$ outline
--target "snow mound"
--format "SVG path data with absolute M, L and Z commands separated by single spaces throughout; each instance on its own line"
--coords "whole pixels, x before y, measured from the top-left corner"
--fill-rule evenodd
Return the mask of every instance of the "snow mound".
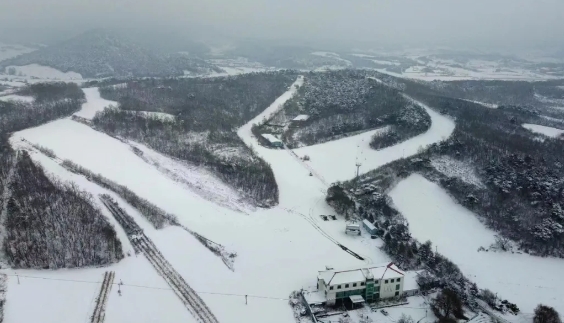
M 498 293 L 501 299 L 506 299 L 517 304 L 523 312 L 533 313 L 535 307 L 540 303 L 555 307 L 558 312 L 563 313 L 562 290 L 564 290 L 564 280 L 560 279 L 560 273 L 564 271 L 564 259 L 534 257 L 528 254 L 510 253 L 478 252 L 478 248 L 483 247 L 487 248 L 494 242 L 496 233 L 483 225 L 473 213 L 455 202 L 442 188 L 415 173 L 399 183 L 389 194 L 395 206 L 408 220 L 411 234 L 421 242 L 429 240 L 437 247 L 439 252 L 459 266 L 464 275 L 476 283 L 481 288 L 486 288 Z
M 73 72 L 63 72 L 58 70 L 51 67 L 34 64 L 22 66 L 10 66 L 6 67 L 6 72 L 11 68 L 15 69 L 17 75 L 32 77 L 43 79 L 64 80 L 82 80 L 82 76 L 80 74 Z
M 523 124 L 522 126 L 527 129 L 535 133 L 542 134 L 549 137 L 555 137 L 553 138 L 560 137 L 564 132 L 564 130 L 559 129 L 551 127 L 544 126 L 532 124 Z
M 140 111 L 140 113 L 148 117 L 156 118 L 158 119 L 170 121 L 174 121 L 175 120 L 175 116 L 171 114 L 161 112 L 147 111 Z

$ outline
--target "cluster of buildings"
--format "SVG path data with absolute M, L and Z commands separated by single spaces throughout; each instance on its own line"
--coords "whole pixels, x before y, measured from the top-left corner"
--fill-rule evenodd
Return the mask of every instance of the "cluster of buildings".
M 271 147 L 276 148 L 282 148 L 284 147 L 284 143 L 282 141 L 272 134 L 261 134 L 262 137 L 268 142 Z M 307 115 L 298 115 L 298 116 L 291 120 L 291 122 L 287 125 L 292 128 L 296 128 L 302 126 L 309 120 L 309 116 Z M 278 126 L 281 127 L 285 127 L 283 126 Z

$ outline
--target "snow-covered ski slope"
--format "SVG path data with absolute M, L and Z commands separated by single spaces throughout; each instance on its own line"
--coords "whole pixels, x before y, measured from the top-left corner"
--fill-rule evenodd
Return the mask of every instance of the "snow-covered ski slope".
M 561 136 L 564 132 L 564 130 L 559 129 L 551 127 L 539 125 L 531 124 L 523 124 L 522 126 L 532 132 L 541 134 L 546 136 L 555 138 Z
M 363 172 L 400 157 L 415 154 L 419 148 L 448 137 L 455 125 L 451 121 L 429 110 L 433 123 L 429 131 L 402 144 L 377 152 L 371 150 L 367 144 L 350 147 L 352 143 L 370 139 L 370 133 L 297 150 L 298 155 L 307 154 L 311 156 L 310 167 L 318 177 L 309 176 L 310 170 L 294 155 L 285 150 L 273 150 L 258 145 L 250 130 L 252 125 L 275 113 L 297 90 L 304 80 L 300 77 L 288 90 L 260 115 L 238 130 L 238 135 L 272 166 L 280 190 L 280 203 L 278 207 L 242 213 L 223 207 L 196 194 L 136 155 L 128 144 L 68 119 L 59 120 L 14 134 L 11 139 L 12 145 L 27 148 L 20 138 L 52 149 L 59 158 L 68 159 L 129 188 L 141 197 L 176 215 L 182 224 L 237 253 L 232 273 L 219 258 L 206 249 L 188 233 L 175 227 L 170 227 L 157 231 L 135 210 L 113 194 L 114 198 L 131 214 L 172 265 L 201 296 L 220 322 L 291 322 L 295 319 L 286 299 L 291 291 L 316 284 L 317 271 L 328 265 L 339 267 L 390 261 L 378 247 L 382 242 L 366 236 L 356 237 L 344 235 L 344 220 L 322 221 L 319 214 L 335 214 L 325 202 L 326 184 L 335 180 L 353 178 L 356 156 L 361 156 Z M 106 322 L 164 322 L 193 321 L 192 317 L 141 255 L 130 257 L 116 265 L 98 269 L 59 270 L 53 272 L 29 271 L 38 276 L 71 277 L 101 282 L 103 273 L 108 270 L 116 271 L 115 282 L 166 288 L 162 291 L 145 288 L 143 293 L 123 285 L 123 296 L 119 297 L 115 285 L 107 305 Z M 46 287 L 28 281 L 19 294 L 7 294 L 7 323 L 26 321 L 30 312 L 20 313 L 30 299 L 40 300 L 46 294 L 35 290 Z M 83 189 L 95 195 L 107 191 L 81 177 L 69 172 L 50 159 L 35 151 L 31 156 L 57 177 L 75 182 Z M 73 306 L 74 316 L 66 316 L 64 302 L 55 299 L 51 305 L 43 308 L 42 316 L 54 322 L 74 322 L 94 308 L 85 302 Z M 99 289 L 99 284 L 83 290 L 78 283 L 66 282 L 73 287 L 61 288 L 60 299 L 93 296 Z M 88 101 L 79 115 L 93 116 L 92 111 L 99 111 L 96 95 L 87 95 Z M 114 219 L 103 209 L 116 228 L 126 251 L 132 247 Z M 365 259 L 360 260 L 343 251 L 338 244 L 346 246 Z M 18 289 L 17 281 L 10 275 L 8 290 Z M 331 167 L 323 166 L 323 158 L 330 158 Z M 167 301 L 166 309 L 154 309 Z M 244 301 L 244 295 L 249 295 L 248 306 Z M 148 277 L 146 282 L 140 282 L 144 274 Z M 161 164 L 167 156 L 158 156 Z
M 106 107 L 111 106 L 118 107 L 118 102 L 102 99 L 98 88 L 94 87 L 95 88 L 86 88 L 82 90 L 85 94 L 87 102 L 83 104 L 82 109 L 74 115 L 87 119 L 91 119 L 95 116 L 96 112 L 103 111 Z
M 526 254 L 490 252 L 477 252 L 480 247 L 489 248 L 494 241 L 495 232 L 487 228 L 478 220 L 477 216 L 457 203 L 440 187 L 416 173 L 399 183 L 390 193 L 395 206 L 407 218 L 411 234 L 421 242 L 429 240 L 438 248 L 438 252 L 444 255 L 458 265 L 464 274 L 481 288 L 487 288 L 498 294 L 500 298 L 516 303 L 524 313 L 533 313 L 535 307 L 540 303 L 554 307 L 560 313 L 564 313 L 564 281 L 560 278 L 564 270 L 564 259 L 534 257 Z

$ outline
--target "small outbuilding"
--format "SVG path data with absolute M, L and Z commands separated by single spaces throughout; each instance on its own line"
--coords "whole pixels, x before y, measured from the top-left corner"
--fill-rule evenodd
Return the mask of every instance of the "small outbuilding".
M 422 270 L 418 271 L 411 271 L 405 272 L 405 275 L 403 289 L 403 295 L 406 296 L 414 296 L 419 294 L 420 290 L 420 288 L 417 282 L 417 277 L 418 279 L 419 275 L 424 271 Z
M 269 144 L 271 147 L 282 148 L 284 147 L 284 145 L 282 141 L 271 134 L 261 134 L 261 136 L 269 142 Z
M 305 115 L 301 114 L 303 115 L 299 115 L 293 119 L 292 120 L 290 126 L 293 127 L 298 127 L 302 125 L 309 120 L 310 116 L 309 115 Z
M 347 224 L 346 227 L 345 232 L 346 234 L 361 235 L 360 225 L 358 224 Z
M 365 218 L 362 222 L 364 229 L 371 235 L 375 235 L 377 234 L 377 230 L 376 228 L 371 222 L 366 219 Z

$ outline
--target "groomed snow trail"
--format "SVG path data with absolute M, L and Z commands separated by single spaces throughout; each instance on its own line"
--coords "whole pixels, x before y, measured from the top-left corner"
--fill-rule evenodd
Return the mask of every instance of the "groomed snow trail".
M 95 116 L 96 112 L 103 111 L 106 107 L 111 106 L 117 107 L 118 103 L 114 101 L 110 101 L 102 98 L 99 91 L 99 88 L 95 87 L 96 88 L 86 88 L 82 90 L 85 94 L 87 102 L 83 104 L 82 109 L 74 114 L 76 116 L 90 120 Z
M 477 216 L 457 203 L 438 185 L 429 181 L 419 174 L 414 174 L 399 183 L 389 194 L 398 210 L 407 218 L 411 234 L 420 241 L 430 240 L 439 252 L 459 266 L 462 272 L 480 288 L 487 288 L 498 294 L 500 298 L 516 303 L 523 313 L 533 313 L 535 307 L 540 303 L 554 307 L 560 313 L 564 313 L 564 281 L 560 278 L 564 269 L 564 259 L 535 257 L 527 254 L 492 252 L 477 252 L 480 247 L 489 248 L 494 241 L 497 233 L 487 228 L 479 221 Z

